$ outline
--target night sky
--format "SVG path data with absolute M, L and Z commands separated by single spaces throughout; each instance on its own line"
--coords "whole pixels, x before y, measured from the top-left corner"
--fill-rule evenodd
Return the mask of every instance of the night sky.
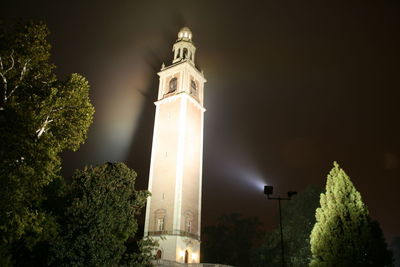
M 71 175 L 74 169 L 107 161 L 122 161 L 138 172 L 138 187 L 147 188 L 156 98 L 158 87 L 158 73 L 162 63 L 171 64 L 172 48 L 181 27 L 187 26 L 193 31 L 193 39 L 197 48 L 196 62 L 208 81 L 205 88 L 205 113 L 202 220 L 204 225 L 213 223 L 217 217 L 225 213 L 236 212 L 249 216 L 259 216 L 268 230 L 277 224 L 277 203 L 267 200 L 261 191 L 264 184 L 274 185 L 276 194 L 284 195 L 288 190 L 302 191 L 310 184 L 325 186 L 326 177 L 335 159 L 343 167 L 361 194 L 370 211 L 372 217 L 378 220 L 388 240 L 400 235 L 400 43 L 400 1 L 204 1 L 196 0 L 173 1 L 7 1 L 1 5 L 1 17 L 41 20 L 50 26 L 53 60 L 57 67 L 57 74 L 62 77 L 74 72 L 84 75 L 91 84 L 91 98 L 96 110 L 94 122 L 89 132 L 87 141 L 78 152 L 68 152 L 63 155 L 64 175 Z

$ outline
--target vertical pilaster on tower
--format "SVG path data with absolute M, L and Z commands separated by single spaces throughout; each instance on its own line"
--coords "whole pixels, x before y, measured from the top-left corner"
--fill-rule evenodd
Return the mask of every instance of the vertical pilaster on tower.
M 145 235 L 155 238 L 159 243 L 157 257 L 167 260 L 185 263 L 198 263 L 200 259 L 201 194 L 202 186 L 202 163 L 204 114 L 205 110 L 203 106 L 204 96 L 204 84 L 206 80 L 202 72 L 197 69 L 194 62 L 196 49 L 192 41 L 192 33 L 189 28 L 185 27 L 179 31 L 177 40 L 173 46 L 173 60 L 170 66 L 163 66 L 158 74 L 160 78 L 155 118 L 149 180 L 149 190 L 151 194 L 147 201 L 145 227 Z

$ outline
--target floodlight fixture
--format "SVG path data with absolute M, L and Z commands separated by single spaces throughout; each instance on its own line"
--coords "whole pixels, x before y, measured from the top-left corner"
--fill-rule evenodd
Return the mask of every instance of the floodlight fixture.
M 266 197 L 270 200 L 278 200 L 279 212 L 280 231 L 281 243 L 281 257 L 282 267 L 285 267 L 284 247 L 283 240 L 283 230 L 282 219 L 281 204 L 281 200 L 291 200 L 291 197 L 298 194 L 297 193 L 296 191 L 288 191 L 287 194 L 288 197 L 287 198 L 278 196 L 279 197 L 271 197 L 270 195 L 274 194 L 273 193 L 273 186 L 264 185 L 264 194 L 268 196 Z
M 272 195 L 273 193 L 273 186 L 269 186 L 265 185 L 264 188 L 264 194 L 268 195 Z

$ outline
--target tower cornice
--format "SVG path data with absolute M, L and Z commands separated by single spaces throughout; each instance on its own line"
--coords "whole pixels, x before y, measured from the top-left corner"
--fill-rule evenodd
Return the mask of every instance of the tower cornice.
M 161 69 L 161 71 L 157 73 L 160 76 L 167 74 L 166 75 L 173 72 L 180 67 L 185 67 L 190 66 L 198 75 L 200 79 L 201 77 L 202 82 L 205 83 L 207 82 L 206 78 L 204 77 L 204 73 L 198 69 L 197 68 L 190 60 L 183 60 L 181 61 L 165 67 Z
M 206 110 L 198 101 L 191 96 L 185 92 L 180 92 L 180 93 L 166 97 L 162 99 L 155 102 L 153 103 L 157 106 L 163 104 L 172 102 L 182 98 L 185 99 L 186 99 L 193 104 L 199 109 L 203 112 L 207 111 Z

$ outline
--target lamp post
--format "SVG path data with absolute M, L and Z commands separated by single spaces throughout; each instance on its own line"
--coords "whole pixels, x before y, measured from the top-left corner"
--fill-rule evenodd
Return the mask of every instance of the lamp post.
M 286 198 L 281 198 L 280 196 L 276 197 L 271 197 L 269 196 L 273 194 L 273 186 L 269 186 L 265 185 L 264 188 L 264 194 L 266 194 L 268 199 L 271 200 L 278 200 L 279 212 L 280 229 L 281 247 L 281 256 L 282 266 L 285 267 L 284 254 L 283 234 L 282 218 L 281 211 L 281 200 L 291 200 L 291 197 L 297 194 L 298 193 L 294 191 L 290 191 L 287 193 L 288 197 Z

